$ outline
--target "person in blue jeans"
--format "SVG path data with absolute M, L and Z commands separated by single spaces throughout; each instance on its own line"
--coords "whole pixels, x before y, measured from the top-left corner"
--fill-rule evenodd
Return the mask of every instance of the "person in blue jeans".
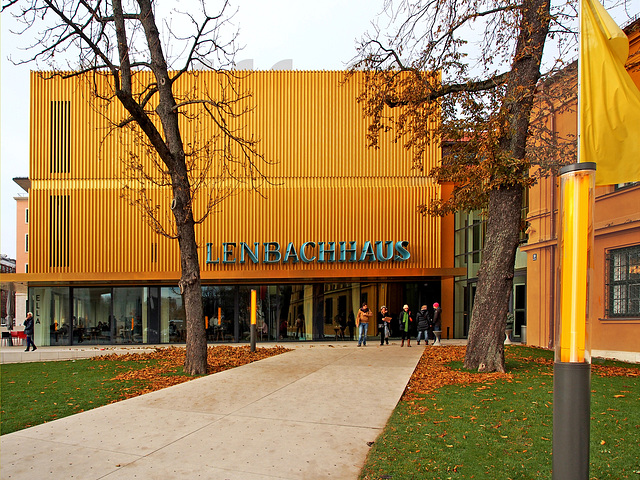
M 366 346 L 369 319 L 373 316 L 373 312 L 369 309 L 366 301 L 359 310 L 356 319 L 356 325 L 358 325 L 359 336 L 358 341 L 358 348 L 362 345 Z
M 429 330 L 431 319 L 429 314 L 427 305 L 422 305 L 420 312 L 416 316 L 417 326 L 418 330 L 417 339 L 417 344 L 420 345 L 421 338 L 424 338 L 425 345 L 428 345 L 429 334 Z

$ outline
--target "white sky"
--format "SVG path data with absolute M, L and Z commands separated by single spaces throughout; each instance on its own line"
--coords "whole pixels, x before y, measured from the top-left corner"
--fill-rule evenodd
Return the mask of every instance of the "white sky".
M 234 0 L 240 9 L 233 21 L 240 26 L 239 43 L 246 46 L 236 57 L 236 61 L 254 59 L 253 69 L 267 70 L 282 59 L 293 59 L 293 69 L 304 70 L 332 70 L 343 69 L 355 54 L 356 41 L 367 31 L 372 31 L 371 24 L 382 12 L 384 0 L 325 0 L 321 1 L 295 0 Z M 8 31 L 14 26 L 10 14 L 3 13 L 0 20 L 2 34 L 0 44 L 1 65 L 0 74 L 1 89 L 0 106 L 1 113 L 0 126 L 0 226 L 1 230 L 0 252 L 15 259 L 16 247 L 16 213 L 14 197 L 25 192 L 12 181 L 14 177 L 28 177 L 29 103 L 29 69 L 36 66 L 15 66 L 7 60 L 8 55 L 20 56 L 20 47 L 25 45 L 25 37 L 13 35 Z M 624 23 L 630 15 L 640 13 L 640 0 L 627 0 L 627 14 L 623 11 L 617 15 L 612 12 L 615 20 Z M 612 3 L 623 0 L 609 0 L 607 7 Z M 382 20 L 381 25 L 388 23 Z

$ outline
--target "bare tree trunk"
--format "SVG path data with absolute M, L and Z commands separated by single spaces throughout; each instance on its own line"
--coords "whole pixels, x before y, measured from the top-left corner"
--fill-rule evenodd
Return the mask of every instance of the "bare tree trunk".
M 486 236 L 472 316 L 464 368 L 504 372 L 504 334 L 509 299 L 512 287 L 516 249 L 518 245 L 524 187 L 519 183 L 512 185 L 507 184 L 490 192 Z M 502 111 L 503 118 L 500 148 L 514 161 L 515 175 L 525 176 L 528 169 L 525 156 L 530 116 L 537 83 L 540 77 L 540 67 L 544 45 L 549 29 L 550 0 L 525 0 L 523 4 L 520 32 Z
M 186 355 L 184 369 L 186 374 L 197 375 L 207 373 L 207 353 L 206 334 L 203 311 L 200 270 L 195 233 L 195 224 L 192 207 L 191 187 L 186 166 L 184 148 L 178 120 L 178 113 L 167 66 L 153 12 L 151 0 L 138 0 L 141 10 L 141 20 L 147 39 L 151 60 L 151 68 L 156 78 L 159 97 L 159 101 L 156 111 L 162 124 L 169 153 L 164 155 L 162 150 L 157 150 L 170 172 L 173 195 L 172 206 L 179 241 L 182 276 L 179 283 L 185 308 L 187 337 L 186 338 Z
M 503 343 L 505 339 L 506 316 L 508 312 L 508 301 L 512 289 L 515 257 L 518 242 L 523 190 L 520 186 L 505 188 L 491 192 L 489 202 L 489 210 L 498 213 L 489 217 L 487 223 L 486 238 L 474 304 L 464 367 L 481 371 L 505 371 Z
M 183 226 L 179 232 L 179 238 L 182 274 L 180 284 L 185 308 L 187 333 L 186 340 L 186 355 L 184 369 L 186 374 L 199 375 L 207 373 L 207 346 L 205 324 L 204 320 L 199 262 L 193 220 L 188 224 Z

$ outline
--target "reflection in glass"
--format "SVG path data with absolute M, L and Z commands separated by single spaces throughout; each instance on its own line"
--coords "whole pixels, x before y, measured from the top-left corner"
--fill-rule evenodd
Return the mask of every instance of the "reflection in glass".
M 74 343 L 105 344 L 111 342 L 110 328 L 111 288 L 99 287 L 97 288 L 77 288 L 73 290 L 73 302 L 74 320 L 73 339 Z
M 69 313 L 69 288 L 65 287 L 57 287 L 35 288 L 33 287 L 29 289 L 29 307 L 34 316 L 34 340 L 37 346 L 46 345 L 70 345 L 71 319 Z
M 146 343 L 147 315 L 147 289 L 143 287 L 121 287 L 113 289 L 113 315 L 110 324 L 112 343 Z
M 205 317 L 205 325 L 208 341 L 232 341 L 234 338 L 234 319 L 235 287 L 229 286 L 220 287 L 218 286 L 206 286 L 202 288 L 203 302 L 203 313 Z
M 160 327 L 160 339 L 162 343 L 177 343 L 186 341 L 186 315 L 183 302 L 182 295 L 177 287 L 162 287 L 161 292 Z

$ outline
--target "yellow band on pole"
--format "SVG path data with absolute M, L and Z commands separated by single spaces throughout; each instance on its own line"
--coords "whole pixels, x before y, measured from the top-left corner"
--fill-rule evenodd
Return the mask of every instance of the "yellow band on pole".
M 593 196 L 594 170 L 580 170 L 561 175 L 561 208 L 560 219 L 561 223 L 559 248 L 560 254 L 560 290 L 559 321 L 556 355 L 560 362 L 584 362 L 587 337 L 588 295 L 588 273 L 591 266 L 590 258 L 592 245 L 593 227 Z
M 254 325 L 256 324 L 256 294 L 257 294 L 256 290 L 251 290 L 251 324 Z

